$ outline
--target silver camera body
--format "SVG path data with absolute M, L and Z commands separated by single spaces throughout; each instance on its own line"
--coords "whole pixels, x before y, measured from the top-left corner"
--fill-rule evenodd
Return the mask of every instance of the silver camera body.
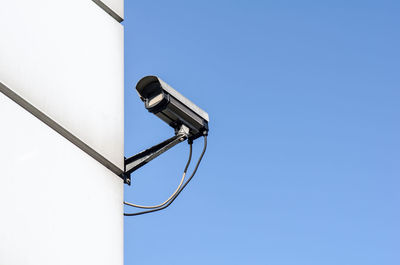
M 146 76 L 137 83 L 136 88 L 140 98 L 144 103 L 147 110 L 157 116 L 175 129 L 176 132 L 184 125 L 189 128 L 189 139 L 193 140 L 208 133 L 208 127 L 209 117 L 208 113 L 203 110 L 182 95 L 162 80 L 156 76 Z

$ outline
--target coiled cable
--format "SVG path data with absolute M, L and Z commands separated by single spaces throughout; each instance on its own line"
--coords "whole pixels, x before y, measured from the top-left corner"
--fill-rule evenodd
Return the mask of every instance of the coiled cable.
M 190 143 L 190 148 L 189 157 L 184 170 L 183 175 L 179 184 L 177 188 L 169 198 L 164 201 L 164 202 L 157 205 L 151 206 L 147 206 L 135 204 L 128 202 L 124 201 L 124 204 L 130 206 L 138 208 L 147 209 L 153 209 L 161 207 L 168 203 L 177 193 L 181 187 L 184 181 L 186 174 L 188 168 L 191 161 L 192 153 L 192 143 Z
M 196 173 L 200 164 L 201 161 L 205 153 L 207 146 L 207 137 L 205 134 L 204 139 L 204 145 L 203 150 L 195 167 L 191 175 L 188 179 L 179 190 L 175 193 L 170 200 L 166 202 L 163 206 L 153 209 L 145 211 L 133 213 L 124 213 L 124 216 L 135 216 L 154 212 L 162 210 L 170 206 L 173 202 L 179 195 L 192 179 Z M 189 165 L 190 159 L 189 160 L 185 168 L 184 174 L 186 174 L 187 169 Z

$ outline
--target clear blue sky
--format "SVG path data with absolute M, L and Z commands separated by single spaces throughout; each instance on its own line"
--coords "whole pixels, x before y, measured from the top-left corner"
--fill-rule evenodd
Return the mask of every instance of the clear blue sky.
M 150 74 L 158 75 L 210 114 L 209 148 L 197 175 L 171 207 L 164 211 L 143 216 L 125 218 L 125 264 L 146 264 L 196 265 L 212 264 L 335 265 L 400 265 L 400 14 L 400 1 L 215 1 L 151 1 L 125 0 L 125 121 L 125 155 L 132 155 L 173 135 L 172 129 L 146 110 L 134 91 L 135 84 L 143 76 Z M 169 196 L 178 183 L 188 155 L 188 144 L 181 144 L 132 175 L 132 186 L 125 189 L 125 200 L 143 204 L 159 203 Z M 196 159 L 203 145 L 199 139 L 194 145 Z

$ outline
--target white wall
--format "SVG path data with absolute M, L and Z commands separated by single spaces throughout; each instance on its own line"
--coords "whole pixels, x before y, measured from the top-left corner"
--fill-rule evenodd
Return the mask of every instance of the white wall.
M 0 176 L 0 264 L 9 265 L 85 264 L 108 265 L 123 264 L 123 187 L 122 180 L 74 145 L 2 94 L 0 92 L 0 122 L 1 126 L 0 139 L 0 159 L 1 163 Z
M 123 53 L 123 26 L 91 0 L 0 0 L 0 215 L 0 265 L 38 265 L 70 264 L 123 265 L 123 181 L 97 160 L 90 156 L 85 148 L 80 149 L 67 135 L 72 135 L 94 152 L 117 167 L 123 169 L 124 158 Z M 25 109 L 10 99 L 10 92 L 3 91 L 10 91 L 26 101 L 31 107 Z M 32 112 L 39 113 L 51 122 L 45 123 L 33 116 Z M 56 132 L 52 123 L 64 129 Z M 109 5 L 124 1 L 109 1 Z
M 15 92 L 84 142 L 118 167 L 123 168 L 124 137 L 123 132 L 124 113 L 123 98 L 123 26 L 105 12 L 90 0 L 0 0 L 0 81 Z

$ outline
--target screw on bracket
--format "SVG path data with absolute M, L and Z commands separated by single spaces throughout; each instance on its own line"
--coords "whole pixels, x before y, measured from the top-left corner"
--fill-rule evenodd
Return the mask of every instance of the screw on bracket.
M 125 184 L 130 185 L 131 185 L 131 180 L 130 173 L 123 173 L 122 175 L 122 179 L 123 179 Z

